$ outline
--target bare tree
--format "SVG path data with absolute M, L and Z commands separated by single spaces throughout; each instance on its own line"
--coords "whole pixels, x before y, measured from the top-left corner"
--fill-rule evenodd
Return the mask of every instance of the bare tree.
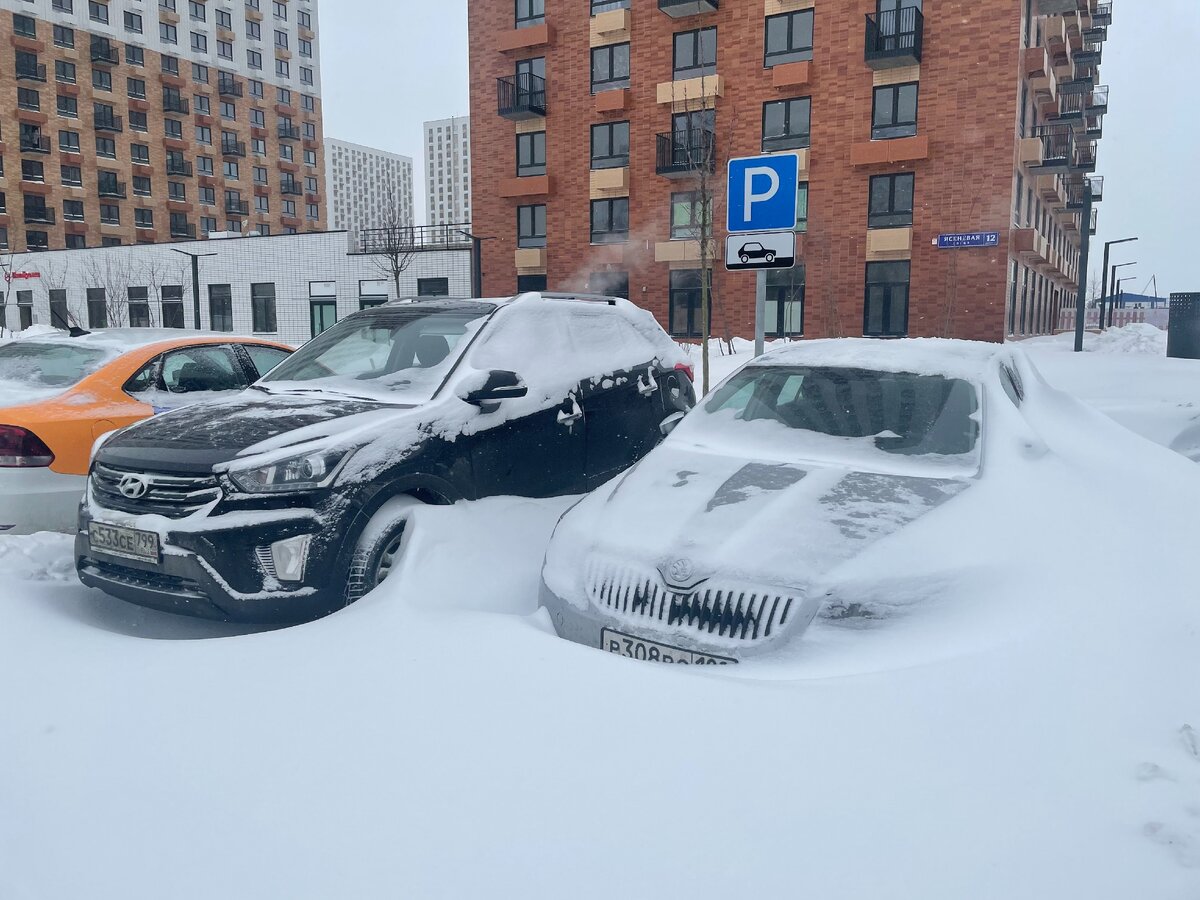
M 132 275 L 127 258 L 123 255 L 111 253 L 104 255 L 103 262 L 93 256 L 84 266 L 84 274 L 85 286 L 89 288 L 102 288 L 104 292 L 105 316 L 105 327 L 125 327 L 129 322 L 128 290 L 131 283 Z
M 68 329 L 73 326 L 78 327 L 83 326 L 81 320 L 72 315 L 69 306 L 67 312 L 67 320 L 63 322 L 55 322 L 52 308 L 50 304 L 54 297 L 54 292 L 66 290 L 69 266 L 65 263 L 60 266 L 48 259 L 39 266 L 41 275 L 38 281 L 39 287 L 46 300 L 47 307 L 51 309 L 51 318 L 50 325 L 54 327 Z
M 364 229 L 362 240 L 362 251 L 375 257 L 375 265 L 381 274 L 391 279 L 395 288 L 396 298 L 400 298 L 400 278 L 411 262 L 417 250 L 416 232 L 398 203 L 393 188 L 389 187 L 386 196 L 386 210 L 382 225 L 376 228 Z
M 147 286 L 150 312 L 149 319 L 149 325 L 154 328 L 159 322 L 157 311 L 161 310 L 162 296 L 161 292 L 164 284 L 168 283 L 173 271 L 171 266 L 163 257 L 153 256 L 144 264 L 141 275 Z

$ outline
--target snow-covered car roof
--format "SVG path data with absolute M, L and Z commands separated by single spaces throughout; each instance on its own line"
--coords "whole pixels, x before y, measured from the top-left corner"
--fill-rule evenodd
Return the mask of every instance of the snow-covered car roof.
M 145 328 L 123 327 L 119 328 L 100 329 L 74 337 L 62 330 L 42 331 L 23 339 L 27 344 L 64 344 L 101 349 L 117 354 L 161 342 L 197 339 L 210 340 L 218 338 L 229 340 L 265 340 L 239 335 L 223 335 L 215 332 L 168 328 Z
M 776 348 L 749 363 L 753 366 L 781 365 L 849 367 L 892 372 L 907 372 L 917 374 L 936 374 L 976 381 L 985 377 L 990 364 L 997 359 L 1012 356 L 1014 349 L 1000 344 L 936 338 L 913 338 L 882 341 L 871 338 L 836 338 L 797 342 Z

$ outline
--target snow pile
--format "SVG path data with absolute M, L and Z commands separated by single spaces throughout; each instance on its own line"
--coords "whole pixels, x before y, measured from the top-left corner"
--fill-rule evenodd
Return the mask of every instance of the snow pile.
M 1087 332 L 1084 337 L 1084 352 L 1107 354 L 1132 354 L 1166 356 L 1167 332 L 1149 323 L 1135 323 L 1117 328 L 1111 328 L 1099 333 Z M 1054 335 L 1027 339 L 1020 342 L 1021 347 L 1074 352 L 1074 332 L 1064 332 Z

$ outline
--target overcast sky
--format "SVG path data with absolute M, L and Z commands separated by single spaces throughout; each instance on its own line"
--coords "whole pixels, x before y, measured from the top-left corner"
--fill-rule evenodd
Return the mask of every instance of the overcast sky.
M 1119 274 L 1137 276 L 1125 289 L 1140 292 L 1156 274 L 1158 292 L 1200 290 L 1200 244 L 1189 170 L 1200 164 L 1200 128 L 1190 104 L 1200 32 L 1200 0 L 1114 0 L 1114 18 L 1101 72 L 1112 91 L 1097 173 L 1107 177 L 1091 269 L 1098 273 L 1103 241 L 1138 235 L 1140 242 L 1113 248 L 1113 261 L 1138 261 Z M 468 113 L 466 0 L 322 0 L 320 11 L 325 128 L 327 135 L 413 156 L 416 176 L 414 204 L 418 222 L 424 221 L 422 122 Z

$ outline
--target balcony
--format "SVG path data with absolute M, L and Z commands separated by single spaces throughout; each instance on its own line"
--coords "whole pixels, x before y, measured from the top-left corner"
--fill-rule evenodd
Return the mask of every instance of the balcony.
M 1094 87 L 1088 96 L 1085 105 L 1085 110 L 1088 115 L 1099 116 L 1107 113 L 1108 109 L 1109 87 L 1105 85 Z
M 93 65 L 114 66 L 119 65 L 119 53 L 117 47 L 113 45 L 106 39 L 96 39 L 91 42 L 90 49 L 90 57 Z
M 19 82 L 23 80 L 30 81 L 46 82 L 47 78 L 46 71 L 47 73 L 46 65 L 40 64 L 24 65 L 19 62 L 16 66 L 16 78 Z
M 24 224 L 35 224 L 52 225 L 56 223 L 56 215 L 54 209 L 46 206 L 41 206 L 27 205 L 24 209 Z
M 282 181 L 280 187 L 281 193 L 285 196 L 298 196 L 304 193 L 300 182 L 294 181 Z
M 1071 172 L 1088 174 L 1095 171 L 1097 163 L 1097 140 L 1084 138 L 1075 141 L 1069 167 Z
M 180 97 L 174 97 L 165 95 L 163 99 L 163 112 L 169 113 L 186 114 L 190 113 L 190 102 Z
M 1072 54 L 1073 61 L 1077 67 L 1090 66 L 1099 66 L 1102 61 L 1103 44 L 1098 41 L 1092 41 L 1084 40 L 1081 47 Z
M 96 116 L 94 120 L 94 130 L 99 131 L 118 133 L 123 131 L 123 121 L 122 117 L 113 115 L 107 116 Z
M 196 225 L 189 223 L 182 223 L 172 222 L 170 226 L 170 236 L 174 238 L 196 239 Z
M 1094 26 L 1102 26 L 1106 27 L 1112 25 L 1112 2 L 1099 3 L 1092 14 L 1091 19 Z
M 1047 241 L 1035 228 L 1015 228 L 1010 232 L 1011 252 L 1028 266 L 1036 268 L 1049 265 L 1050 249 Z
M 245 142 L 237 141 L 222 140 L 221 149 L 222 147 L 222 155 L 226 157 L 246 157 L 246 146 Z
M 674 18 L 679 18 L 715 12 L 719 9 L 719 0 L 658 0 L 658 7 L 660 11 Z
M 1047 124 L 1034 127 L 1032 137 L 1041 142 L 1040 162 L 1034 168 L 1041 174 L 1065 173 L 1070 169 L 1074 153 L 1074 132 L 1069 124 Z
M 904 7 L 898 10 L 884 11 L 866 15 L 865 61 L 871 68 L 879 70 L 920 64 L 922 57 L 924 19 L 922 11 L 913 7 Z
M 112 199 L 125 199 L 127 196 L 126 183 L 112 180 L 110 181 L 103 181 L 98 184 L 97 193 L 99 198 Z
M 166 174 L 170 176 L 189 177 L 193 177 L 193 164 L 187 161 L 168 158 L 166 165 Z
M 220 78 L 218 84 L 218 93 L 222 96 L 230 96 L 238 98 L 243 97 L 244 90 L 241 82 L 236 79 L 230 78 Z
M 224 207 L 226 215 L 247 217 L 249 214 L 249 201 L 226 199 Z
M 545 116 L 547 111 L 546 100 L 546 83 L 544 78 L 528 73 L 500 78 L 497 81 L 498 103 L 498 115 L 514 121 L 526 120 Z
M 1083 30 L 1082 34 L 1084 42 L 1098 43 L 1102 43 L 1106 41 L 1108 36 L 1107 28 L 1102 26 L 1098 26 L 1094 24 Z
M 296 126 L 292 125 L 280 124 L 278 127 L 278 139 L 283 140 L 294 141 L 300 139 L 300 129 Z
M 688 177 L 702 170 L 715 173 L 716 148 L 715 136 L 712 132 L 704 130 L 677 133 L 671 132 L 656 135 L 656 173 L 669 178 Z
M 1087 138 L 1098 140 L 1103 137 L 1103 122 L 1104 118 L 1103 114 L 1097 114 L 1095 115 L 1088 115 L 1085 119 L 1084 130 L 1084 134 Z
M 30 153 L 49 154 L 51 150 L 50 138 L 38 132 L 31 133 L 27 132 L 21 134 L 19 138 L 19 147 L 21 153 Z

